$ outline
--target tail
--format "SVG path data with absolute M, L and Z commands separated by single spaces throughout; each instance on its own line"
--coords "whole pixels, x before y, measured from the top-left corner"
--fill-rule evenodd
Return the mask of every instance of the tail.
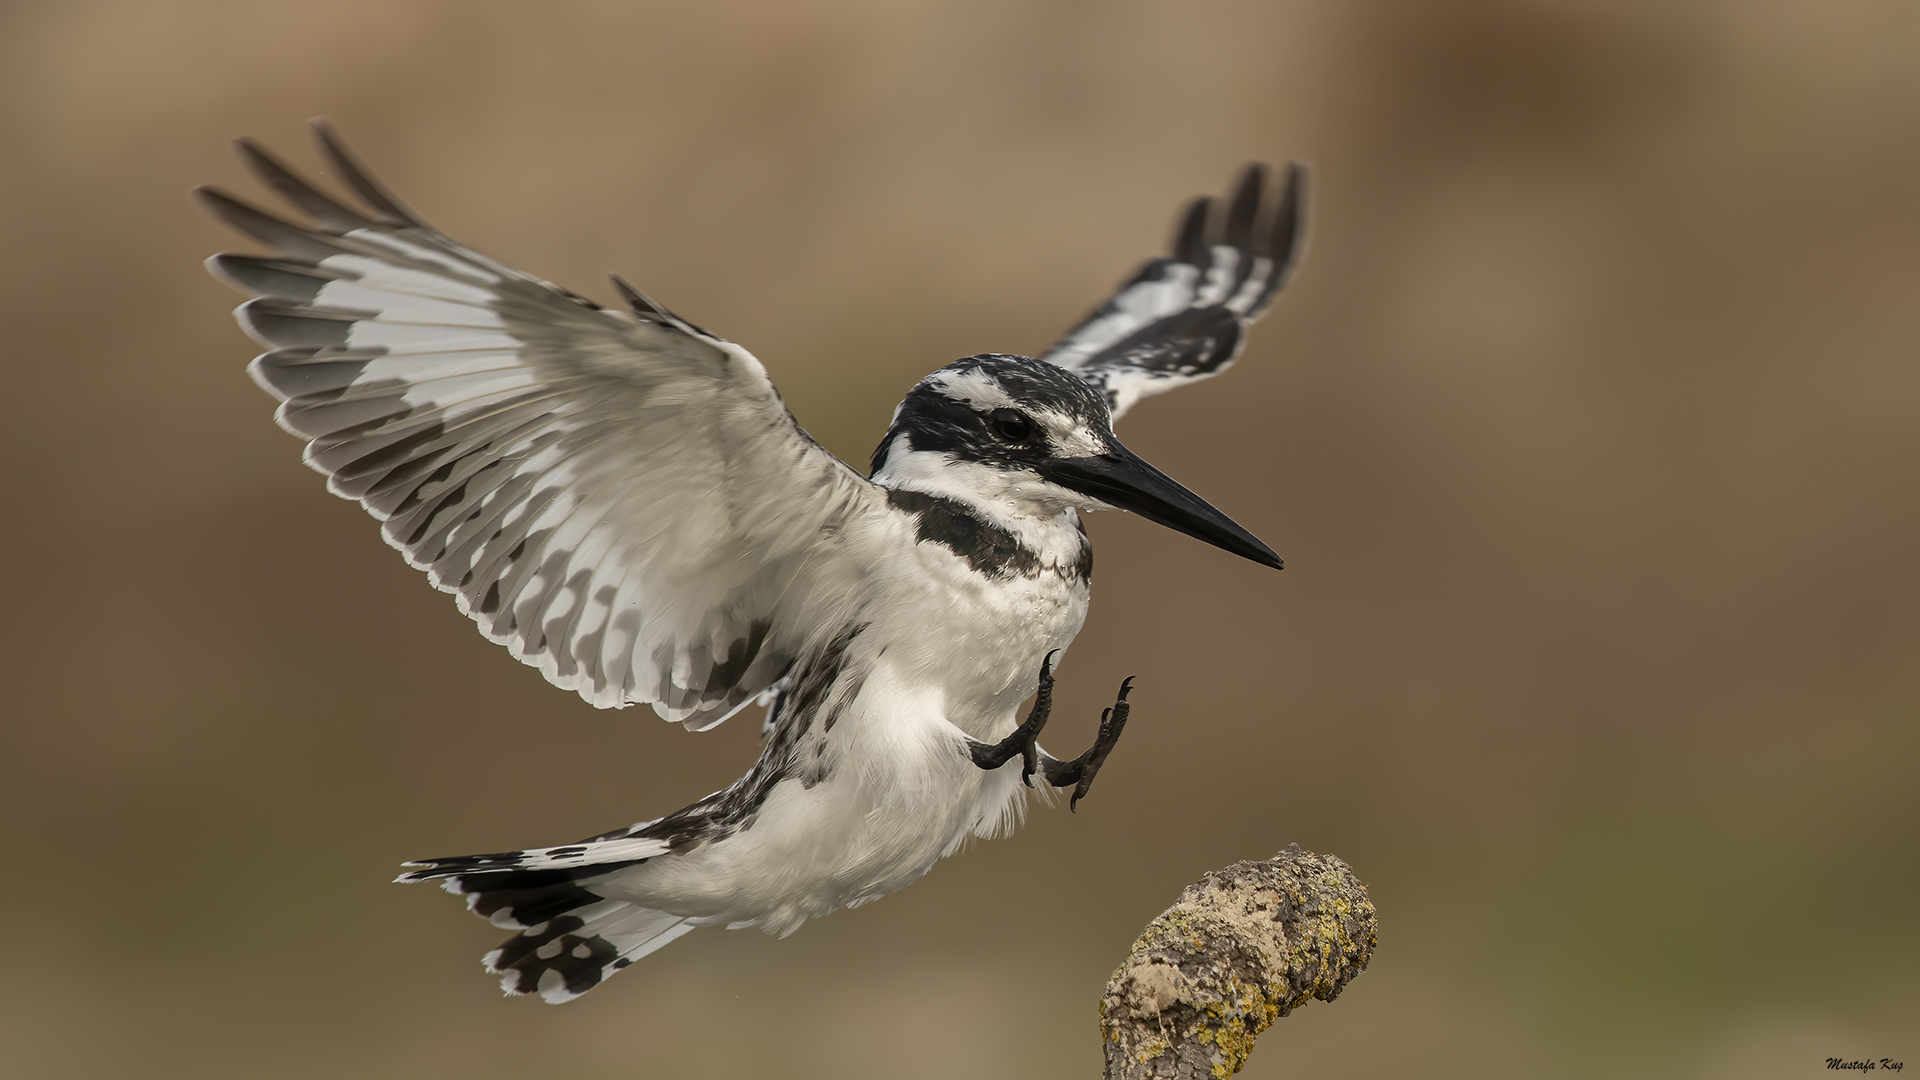
M 482 959 L 487 971 L 502 975 L 502 987 L 509 996 L 538 992 L 547 1002 L 558 1004 L 578 997 L 614 973 L 694 928 L 687 918 L 608 898 L 592 890 L 594 885 L 620 871 L 666 853 L 669 846 L 662 840 L 623 838 L 544 849 L 431 859 L 405 864 L 417 868 L 395 879 L 402 884 L 441 879 L 445 891 L 466 897 L 468 908 L 499 927 L 521 931 Z

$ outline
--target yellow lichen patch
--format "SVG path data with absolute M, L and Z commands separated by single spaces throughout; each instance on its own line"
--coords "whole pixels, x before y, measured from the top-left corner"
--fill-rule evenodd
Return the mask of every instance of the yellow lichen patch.
M 1163 1039 L 1155 1039 L 1143 1045 L 1137 1057 L 1138 1061 L 1144 1064 L 1165 1053 L 1171 1048 L 1170 1043 Z
M 1363 889 L 1344 864 L 1293 847 L 1266 863 L 1241 863 L 1212 874 L 1190 888 L 1137 939 L 1126 960 L 1114 973 L 1100 1011 L 1110 1067 L 1117 1061 L 1149 1062 L 1170 1054 L 1182 1075 L 1232 1076 L 1243 1068 L 1259 1035 L 1292 1010 L 1312 999 L 1333 1000 L 1353 976 L 1366 967 L 1375 941 L 1375 916 Z

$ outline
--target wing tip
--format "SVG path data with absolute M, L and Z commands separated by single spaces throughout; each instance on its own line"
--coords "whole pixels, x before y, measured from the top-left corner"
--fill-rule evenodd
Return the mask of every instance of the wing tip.
M 1261 231 L 1265 253 L 1273 262 L 1271 278 L 1255 310 L 1260 311 L 1286 283 L 1299 260 L 1304 248 L 1306 191 L 1310 169 L 1308 163 L 1295 159 L 1287 163 L 1280 193 L 1267 228 Z
M 351 150 L 332 123 L 324 116 L 309 117 L 308 124 L 328 163 L 357 195 L 376 211 L 380 223 L 395 228 L 429 228 L 424 221 L 378 181 Z
M 1227 221 L 1221 241 L 1236 248 L 1246 248 L 1257 241 L 1256 223 L 1267 186 L 1268 168 L 1264 162 L 1254 161 L 1244 166 L 1231 189 Z
M 619 274 L 610 274 L 609 277 L 622 299 L 636 315 L 646 319 L 670 320 L 674 318 L 667 309 L 638 289 Z
M 1176 261 L 1194 266 L 1204 265 L 1209 247 L 1209 227 L 1214 201 L 1211 196 L 1201 195 L 1190 200 L 1177 222 L 1171 253 Z

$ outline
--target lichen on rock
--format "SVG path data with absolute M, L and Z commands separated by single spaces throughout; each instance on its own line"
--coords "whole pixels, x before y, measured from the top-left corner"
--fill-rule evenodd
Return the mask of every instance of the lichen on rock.
M 1206 875 L 1147 927 L 1108 982 L 1099 1010 L 1110 1079 L 1229 1077 L 1242 1068 L 1260 1032 L 1310 999 L 1332 1001 L 1366 967 L 1376 942 L 1377 916 L 1364 887 L 1340 859 L 1302 851 L 1296 843 L 1269 860 L 1240 862 Z

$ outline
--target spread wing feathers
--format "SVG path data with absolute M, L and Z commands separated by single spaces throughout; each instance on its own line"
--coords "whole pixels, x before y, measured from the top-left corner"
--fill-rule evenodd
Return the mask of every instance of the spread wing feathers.
M 312 227 L 290 224 L 210 188 L 196 193 L 214 216 L 277 249 L 278 258 L 218 255 L 208 263 L 216 275 L 257 296 L 236 311 L 244 328 L 271 350 L 252 362 L 251 376 L 282 402 L 277 420 L 308 443 L 305 460 L 384 523 L 384 534 L 496 642 L 598 707 L 652 702 L 661 715 L 699 729 L 719 722 L 785 675 L 811 621 L 797 612 L 838 574 L 854 573 L 831 540 L 848 517 L 876 504 L 874 487 L 802 433 L 754 356 L 678 318 L 621 282 L 634 314 L 618 313 L 476 254 L 424 224 L 367 174 L 324 123 L 314 125 L 329 162 L 368 207 L 364 213 L 319 192 L 249 140 L 238 143 L 243 158 L 260 179 L 313 220 Z
M 1270 197 L 1264 165 L 1248 165 L 1226 205 L 1206 196 L 1194 200 L 1180 221 L 1170 255 L 1151 260 L 1052 348 L 1044 359 L 1070 369 L 1106 393 L 1116 422 L 1136 401 L 1224 371 L 1240 353 L 1248 326 L 1259 318 L 1287 278 L 1300 249 L 1304 166 L 1290 163 L 1277 199 Z

